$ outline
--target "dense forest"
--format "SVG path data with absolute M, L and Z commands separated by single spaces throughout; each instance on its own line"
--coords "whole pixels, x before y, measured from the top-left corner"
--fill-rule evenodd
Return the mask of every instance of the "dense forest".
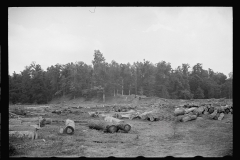
M 153 64 L 151 62 L 143 60 L 143 62 L 135 62 L 131 65 L 130 63 L 124 64 L 120 64 L 113 60 L 110 64 L 106 62 L 104 56 L 99 50 L 95 50 L 92 65 L 88 65 L 81 61 L 74 63 L 69 63 L 64 65 L 58 64 L 48 67 L 46 71 L 43 70 L 40 65 L 34 62 L 25 68 L 20 74 L 14 73 L 9 76 L 9 102 L 13 104 L 17 103 L 28 104 L 36 104 L 47 103 L 54 98 L 60 97 L 66 95 L 72 98 L 83 97 L 90 99 L 94 97 L 98 97 L 105 100 L 105 96 L 114 96 L 118 94 L 128 95 L 133 94 L 149 96 L 155 96 L 165 98 L 179 99 L 228 98 L 232 98 L 232 82 L 233 78 L 232 71 L 229 75 L 229 78 L 222 73 L 215 72 L 211 69 L 205 70 L 202 68 L 202 64 L 198 63 L 191 68 L 190 68 L 189 64 L 183 64 L 175 69 L 171 69 L 171 64 L 164 61 Z

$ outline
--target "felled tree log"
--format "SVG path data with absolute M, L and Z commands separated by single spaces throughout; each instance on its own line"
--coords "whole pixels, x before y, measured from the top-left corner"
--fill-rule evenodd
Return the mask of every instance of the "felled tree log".
M 66 127 L 64 128 L 63 133 L 69 134 L 72 135 L 74 133 L 75 129 L 75 124 L 73 120 L 67 119 L 65 123 Z
M 218 120 L 222 120 L 224 117 L 224 113 L 220 113 L 219 118 L 218 116 Z
M 208 110 L 209 114 L 212 114 L 214 111 L 214 107 L 210 107 Z
M 212 119 L 217 120 L 220 115 L 220 113 L 217 113 L 214 117 L 214 118 Z
M 33 140 L 38 138 L 38 136 L 37 132 L 31 131 L 9 131 L 9 137 L 24 138 L 29 138 Z
M 176 108 L 174 112 L 175 117 L 176 116 L 183 115 L 185 114 L 185 110 L 182 108 Z
M 41 116 L 39 117 L 25 118 L 21 118 L 19 119 L 23 122 L 38 122 L 38 121 L 43 119 Z
M 119 129 L 125 131 L 123 132 L 127 133 L 131 130 L 131 126 L 129 124 L 125 124 L 124 123 L 120 124 L 117 124 L 118 131 Z
M 112 123 L 108 122 L 104 120 L 89 120 L 88 122 L 88 126 L 90 129 L 103 130 L 105 132 L 113 133 L 117 132 L 118 129 L 117 126 Z
M 122 118 L 121 114 L 116 113 L 112 116 L 115 118 L 117 118 L 121 119 Z
M 9 119 L 9 125 L 20 125 L 22 122 L 20 119 Z
M 104 118 L 105 121 L 116 124 L 123 123 L 124 121 L 125 120 L 121 120 L 113 117 L 107 116 Z
M 217 110 L 214 110 L 209 116 L 210 119 L 214 119 L 214 118 L 217 114 Z
M 182 118 L 182 122 L 185 122 L 197 119 L 197 116 L 195 115 L 188 115 Z
M 185 109 L 185 114 L 189 113 L 198 108 L 195 107 L 191 107 L 193 108 Z
M 37 129 L 35 127 L 26 125 L 9 125 L 9 131 L 36 131 Z
M 152 122 L 156 119 L 155 118 L 153 114 L 149 113 L 146 115 L 148 117 L 146 118 Z

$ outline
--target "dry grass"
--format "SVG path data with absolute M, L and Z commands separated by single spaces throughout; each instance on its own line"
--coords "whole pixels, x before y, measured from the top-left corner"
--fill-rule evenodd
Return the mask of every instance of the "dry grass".
M 205 119 L 197 121 L 191 121 L 184 123 L 172 121 L 158 121 L 154 122 L 138 120 L 125 120 L 133 127 L 129 133 L 116 133 L 112 134 L 90 129 L 83 123 L 76 123 L 76 129 L 74 135 L 63 135 L 59 134 L 59 127 L 63 127 L 65 123 L 53 123 L 42 128 L 39 132 L 39 139 L 33 141 L 24 139 L 10 139 L 11 146 L 16 149 L 11 156 L 18 157 L 68 157 L 107 157 L 111 156 L 120 157 L 135 157 L 139 156 L 150 157 L 163 157 L 167 156 L 182 157 L 191 157 L 195 156 L 212 157 L 219 157 L 227 155 L 232 155 L 232 115 L 228 114 L 222 121 L 211 120 Z M 48 117 L 60 120 L 64 120 L 68 118 L 73 120 L 84 121 L 90 119 L 87 113 L 83 113 L 94 109 L 82 109 L 75 109 L 81 111 L 77 114 L 67 114 L 65 115 L 49 114 Z M 167 100 L 168 106 L 159 110 L 159 112 L 165 115 L 171 115 L 175 105 L 184 103 L 187 101 L 175 100 Z M 158 99 L 148 99 L 147 102 L 143 100 L 138 101 L 139 105 L 147 105 L 147 103 L 155 103 Z M 93 103 L 86 103 L 82 102 L 80 106 L 97 106 Z M 201 100 L 201 104 L 205 101 Z M 97 109 L 101 111 L 105 109 Z M 146 109 L 144 106 L 142 109 Z

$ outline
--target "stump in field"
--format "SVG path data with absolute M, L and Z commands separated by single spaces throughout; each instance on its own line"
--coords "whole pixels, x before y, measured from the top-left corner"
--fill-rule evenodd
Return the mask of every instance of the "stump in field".
M 112 123 L 108 122 L 104 120 L 89 120 L 88 122 L 88 126 L 90 129 L 103 130 L 105 132 L 113 133 L 117 132 L 118 129 L 117 126 Z
M 75 124 L 73 120 L 67 119 L 65 123 L 66 126 L 64 130 L 63 129 L 63 133 L 69 134 L 72 135 L 74 133 L 75 129 Z

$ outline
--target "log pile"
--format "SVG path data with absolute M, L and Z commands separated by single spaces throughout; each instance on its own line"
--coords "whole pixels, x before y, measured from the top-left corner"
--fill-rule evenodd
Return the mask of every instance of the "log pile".
M 197 117 L 202 117 L 203 113 L 205 116 L 206 114 L 208 118 L 214 120 L 221 120 L 224 118 L 224 114 L 232 113 L 232 106 L 229 105 L 223 106 L 220 104 L 214 106 L 211 104 L 207 104 L 197 105 L 195 104 L 191 105 L 188 104 L 180 106 L 174 110 L 174 115 L 177 117 L 176 120 L 181 122 L 185 122 L 198 119 L 198 120 L 202 119 Z

